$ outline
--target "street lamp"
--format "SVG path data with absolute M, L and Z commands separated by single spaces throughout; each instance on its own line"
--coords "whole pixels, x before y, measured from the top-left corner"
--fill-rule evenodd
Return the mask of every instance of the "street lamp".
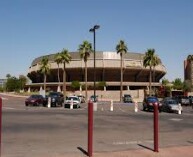
M 98 25 L 94 25 L 93 28 L 92 28 L 88 31 L 93 32 L 94 36 L 94 102 L 96 102 L 96 73 L 95 66 L 96 68 L 95 59 L 95 35 L 96 29 L 99 29 L 101 27 Z

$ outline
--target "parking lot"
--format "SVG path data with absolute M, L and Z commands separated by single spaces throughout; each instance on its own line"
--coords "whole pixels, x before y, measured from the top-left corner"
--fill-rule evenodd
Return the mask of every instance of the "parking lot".
M 27 157 L 54 156 L 60 156 L 73 153 L 83 154 L 82 152 L 87 150 L 87 104 L 81 104 L 81 108 L 72 110 L 61 107 L 52 108 L 40 107 L 25 107 L 24 102 L 25 98 L 19 98 L 3 96 L 3 117 L 2 140 L 2 156 L 9 157 L 19 157 L 23 156 Z M 153 112 L 146 112 L 142 111 L 142 104 L 139 103 L 139 112 L 134 112 L 134 104 L 126 103 L 127 104 L 114 103 L 112 112 L 111 110 L 110 102 L 98 102 L 97 109 L 94 113 L 94 152 L 110 152 L 144 148 L 153 149 Z M 190 107 L 184 107 L 183 114 L 180 115 L 175 113 L 167 113 L 163 112 L 159 114 L 159 142 L 160 148 L 179 146 L 193 146 L 193 136 L 192 138 L 193 128 L 192 122 L 193 116 L 193 109 Z

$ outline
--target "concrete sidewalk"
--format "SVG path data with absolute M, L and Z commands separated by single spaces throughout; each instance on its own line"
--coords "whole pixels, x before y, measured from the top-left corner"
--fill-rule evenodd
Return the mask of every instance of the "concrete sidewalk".
M 160 147 L 159 152 L 154 152 L 151 150 L 145 148 L 133 150 L 124 151 L 112 152 L 95 152 L 92 157 L 193 157 L 193 146 L 181 146 L 177 147 L 161 148 Z M 84 157 L 88 156 L 86 155 L 80 151 L 80 153 L 74 154 L 70 154 L 72 153 L 62 155 L 56 157 Z
M 93 155 L 96 157 L 103 157 L 107 156 L 112 157 L 184 157 L 182 156 L 189 157 L 193 157 L 193 146 L 184 146 L 182 147 L 175 147 L 165 148 L 161 148 L 158 153 L 151 150 L 145 149 L 132 150 L 119 152 L 105 153 L 97 153 Z

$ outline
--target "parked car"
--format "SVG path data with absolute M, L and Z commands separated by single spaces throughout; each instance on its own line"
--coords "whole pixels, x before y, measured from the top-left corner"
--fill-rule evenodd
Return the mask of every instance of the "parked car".
M 36 106 L 45 105 L 46 104 L 46 100 L 42 95 L 34 94 L 32 95 L 27 98 L 26 97 L 25 104 L 27 106 Z
M 188 96 L 176 96 L 174 97 L 178 102 L 179 103 L 182 105 L 186 105 L 185 106 L 191 105 L 191 104 L 190 100 Z
M 81 102 L 79 98 L 80 97 L 74 96 L 69 96 L 66 100 L 64 104 L 64 108 L 70 108 L 71 103 L 73 103 L 73 108 L 80 108 L 80 104 Z
M 64 102 L 64 95 L 62 93 L 58 92 L 51 92 L 46 96 L 47 100 L 47 104 L 48 102 L 49 96 L 51 100 L 50 99 L 51 103 L 50 101 L 51 105 L 51 106 L 55 107 L 58 106 L 62 106 Z
M 163 99 L 161 103 L 162 103 L 162 111 L 171 112 L 178 112 L 179 111 L 179 107 L 180 107 L 182 108 L 180 108 L 182 112 L 183 110 L 183 108 L 180 106 L 179 105 L 178 101 L 175 99 L 171 97 L 167 97 Z
M 130 94 L 124 94 L 123 98 L 123 102 L 126 103 L 132 103 L 133 101 L 133 100 Z
M 79 99 L 80 99 L 81 103 L 85 103 L 85 97 L 82 95 L 78 95 Z
M 94 95 L 92 95 L 90 96 L 90 100 L 94 102 L 94 100 L 95 100 L 96 103 L 98 101 L 98 96 L 96 94 L 94 98 Z M 95 98 L 95 99 L 94 99 Z
M 149 110 L 147 111 L 154 110 L 154 105 L 158 105 L 158 109 L 160 113 L 162 110 L 162 105 L 158 99 L 157 97 L 153 96 L 147 96 L 149 97 L 145 97 L 143 101 L 143 109 L 144 111 Z
M 193 96 L 189 96 L 190 105 L 192 106 L 193 104 Z

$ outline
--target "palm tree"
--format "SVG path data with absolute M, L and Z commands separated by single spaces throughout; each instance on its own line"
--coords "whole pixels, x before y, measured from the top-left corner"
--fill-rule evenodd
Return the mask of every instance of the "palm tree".
M 123 85 L 122 87 L 123 81 L 123 55 L 126 54 L 128 49 L 127 46 L 123 40 L 120 40 L 116 47 L 116 50 L 119 55 L 120 53 L 121 60 L 120 64 L 121 76 L 120 89 L 121 87 L 120 92 L 120 102 L 122 102 L 122 97 Z
M 62 62 L 62 60 L 61 53 L 57 53 L 55 56 L 55 60 L 53 60 L 57 63 L 58 69 L 58 86 L 60 90 L 60 74 L 59 76 L 60 72 L 59 74 L 60 69 L 59 71 L 59 66 Z
M 149 66 L 150 70 L 149 79 L 149 95 L 153 95 L 151 94 L 151 90 L 152 76 L 152 67 L 154 67 L 157 63 L 156 64 L 157 60 L 158 59 L 154 59 L 156 58 L 155 51 L 154 49 L 148 49 L 145 53 L 145 55 L 143 59 L 143 66 L 145 67 Z
M 153 59 L 153 64 L 152 62 L 153 70 L 153 82 L 155 82 L 155 67 L 161 64 L 161 60 L 156 54 Z M 155 93 L 155 86 L 154 88 L 154 95 Z
M 63 49 L 60 54 L 61 58 L 61 63 L 63 63 L 63 89 L 64 99 L 66 99 L 66 63 L 69 63 L 71 59 L 71 57 L 67 49 Z
M 46 94 L 46 87 L 47 75 L 49 74 L 50 70 L 50 66 L 48 57 L 43 57 L 40 64 L 40 71 L 44 76 L 44 90 Z
M 79 49 L 78 50 L 80 54 L 81 59 L 83 59 L 85 64 L 85 96 L 87 102 L 87 61 L 90 56 L 90 54 L 92 51 L 92 47 L 91 43 L 90 43 L 87 41 L 83 41 L 83 43 L 79 45 Z

